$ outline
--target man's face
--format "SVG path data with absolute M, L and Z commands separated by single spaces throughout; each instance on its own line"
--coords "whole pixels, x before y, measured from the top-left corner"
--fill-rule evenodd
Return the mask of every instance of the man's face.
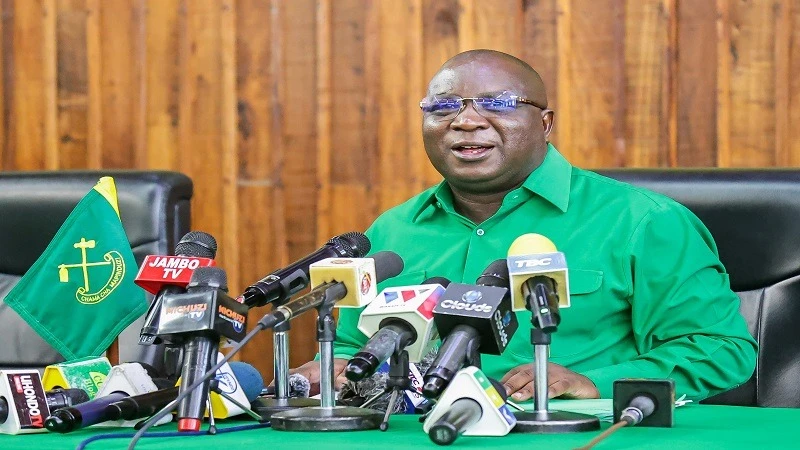
M 546 136 L 542 110 L 533 105 L 519 104 L 515 110 L 497 114 L 485 113 L 476 108 L 472 101 L 466 101 L 465 106 L 456 117 L 445 119 L 434 114 L 423 113 L 423 140 L 427 154 L 432 164 L 455 189 L 475 193 L 491 193 L 506 192 L 519 186 L 542 161 L 546 152 Z M 477 59 L 444 69 L 433 78 L 429 86 L 427 97 L 458 97 L 465 98 L 495 96 L 503 92 L 510 92 L 521 97 L 530 97 L 531 86 L 526 86 L 521 68 L 503 59 Z

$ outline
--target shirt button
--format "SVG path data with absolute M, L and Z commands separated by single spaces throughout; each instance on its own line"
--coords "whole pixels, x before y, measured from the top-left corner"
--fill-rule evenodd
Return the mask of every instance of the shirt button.
M 482 229 L 478 229 L 477 228 L 476 233 L 479 236 L 483 236 L 485 233 L 486 232 Z

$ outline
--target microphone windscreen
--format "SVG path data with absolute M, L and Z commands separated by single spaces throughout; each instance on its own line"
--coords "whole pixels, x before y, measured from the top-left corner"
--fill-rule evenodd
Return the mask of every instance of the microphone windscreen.
M 404 263 L 401 257 L 397 253 L 390 251 L 382 251 L 375 253 L 370 257 L 374 259 L 376 278 L 378 283 L 390 278 L 394 277 L 400 274 L 404 267 Z
M 553 253 L 558 251 L 554 243 L 548 238 L 542 235 L 534 233 L 527 233 L 520 236 L 513 241 L 508 250 L 508 256 L 517 256 L 529 254 L 548 253 Z
M 214 237 L 207 233 L 198 231 L 191 231 L 184 235 L 176 246 L 175 251 L 176 255 L 214 259 L 217 251 L 217 243 Z
M 510 284 L 509 279 L 509 271 L 506 259 L 499 259 L 491 263 L 476 280 L 476 284 L 479 285 L 501 287 L 509 288 Z
M 264 386 L 264 381 L 259 371 L 254 367 L 247 363 L 239 361 L 229 362 L 230 368 L 240 385 L 247 399 L 251 402 L 255 400 L 261 392 Z
M 363 257 L 368 253 L 371 248 L 371 244 L 367 236 L 359 232 L 350 232 L 331 238 L 328 242 L 329 245 L 333 245 L 339 248 L 347 257 Z
M 197 267 L 194 271 L 187 288 L 204 287 L 213 287 L 227 292 L 228 288 L 227 283 L 227 275 L 223 268 L 216 267 Z
M 423 285 L 430 284 L 437 284 L 445 288 L 452 282 L 448 279 L 444 277 L 432 277 L 427 279 L 422 282 Z
M 303 375 L 299 373 L 295 373 L 290 375 L 288 380 L 289 386 L 289 396 L 293 398 L 308 398 L 309 396 L 311 385 L 309 380 Z

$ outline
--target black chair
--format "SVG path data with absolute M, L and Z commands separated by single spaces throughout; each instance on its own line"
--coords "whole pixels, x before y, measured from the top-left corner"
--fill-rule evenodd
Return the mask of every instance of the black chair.
M 190 201 L 193 191 L 192 181 L 182 173 L 161 171 L 141 171 L 99 170 L 95 171 L 20 172 L 0 172 L 0 296 L 1 300 L 43 252 L 63 222 L 82 197 L 93 187 L 100 177 L 107 175 L 114 177 L 117 188 L 121 219 L 138 264 L 149 254 L 173 254 L 176 243 L 190 228 Z M 0 303 L 0 333 L 3 343 L 0 347 L 0 367 L 41 367 L 63 361 L 63 357 L 33 331 L 21 317 L 4 303 Z M 162 367 L 163 349 L 156 346 L 138 346 L 138 337 L 143 317 L 124 330 L 119 337 L 119 362 L 135 361 L 146 362 L 158 368 Z
M 741 311 L 747 322 L 749 330 L 760 346 L 755 374 L 748 382 L 725 393 L 707 399 L 705 403 L 749 406 L 800 407 L 800 170 L 782 169 L 741 170 L 737 169 L 620 169 L 597 171 L 604 175 L 667 195 L 689 208 L 706 224 L 716 241 L 721 259 L 730 275 L 732 288 L 741 298 Z

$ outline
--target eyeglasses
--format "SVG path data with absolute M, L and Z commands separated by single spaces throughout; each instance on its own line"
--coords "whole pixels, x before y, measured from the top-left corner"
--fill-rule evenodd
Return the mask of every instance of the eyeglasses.
M 420 107 L 424 113 L 435 116 L 440 120 L 445 120 L 455 118 L 465 108 L 466 100 L 471 100 L 477 111 L 484 117 L 493 117 L 509 113 L 517 109 L 520 104 L 526 104 L 535 106 L 541 109 L 546 109 L 546 106 L 540 105 L 526 98 L 518 96 L 505 90 L 504 92 L 496 96 L 475 97 L 471 98 L 451 97 L 440 98 L 434 97 L 433 98 L 427 97 L 420 101 Z

